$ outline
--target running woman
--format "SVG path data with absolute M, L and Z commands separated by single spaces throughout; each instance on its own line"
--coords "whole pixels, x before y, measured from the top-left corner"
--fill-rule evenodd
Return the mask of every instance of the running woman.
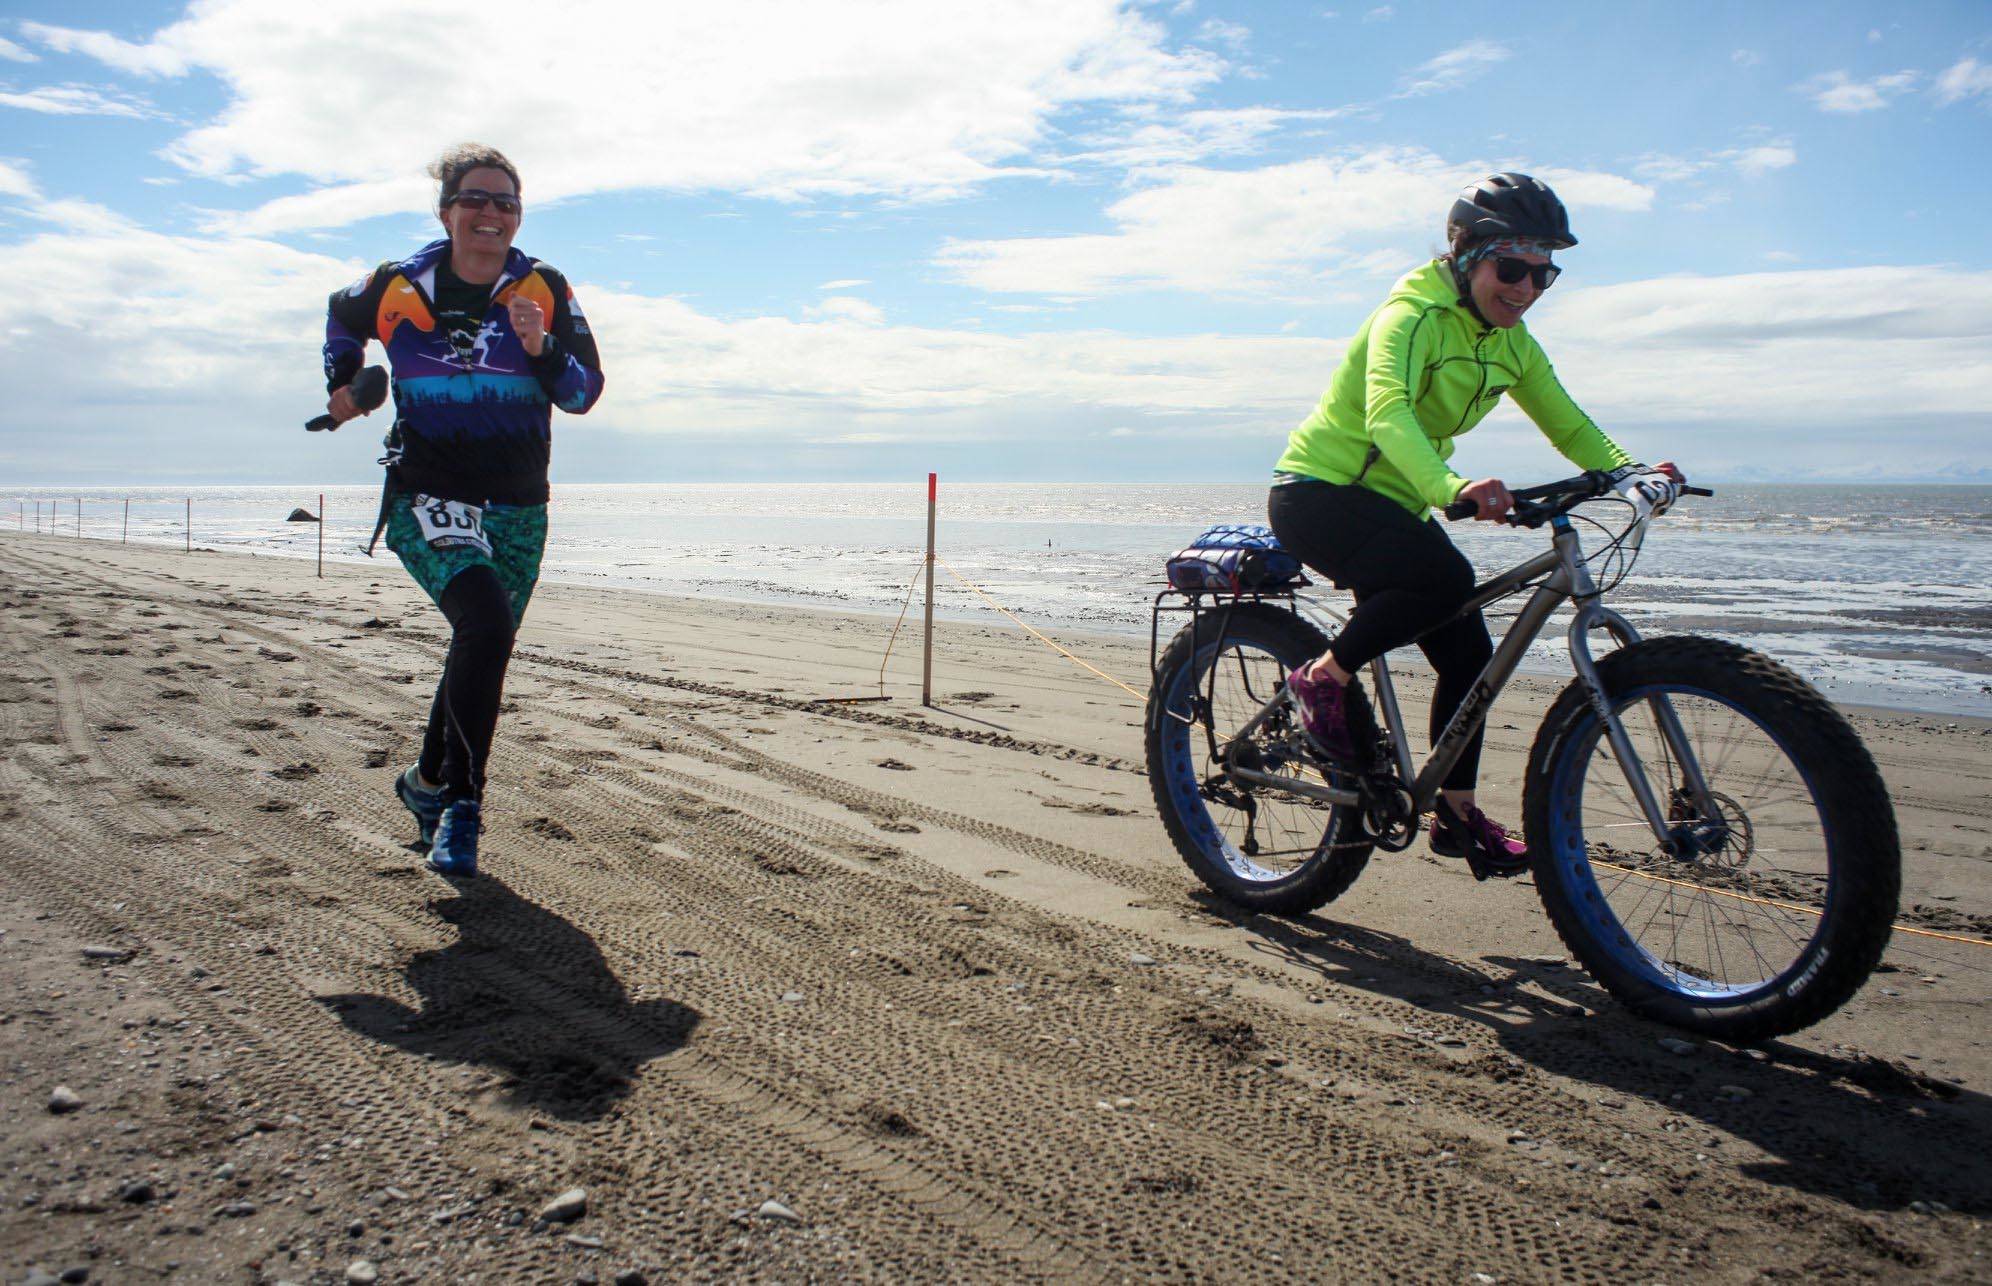
M 1403 277 L 1354 337 L 1316 410 L 1292 433 L 1270 489 L 1269 520 L 1281 543 L 1311 568 L 1353 593 L 1357 605 L 1325 655 L 1288 677 L 1308 731 L 1331 757 L 1347 760 L 1356 755 L 1346 710 L 1352 675 L 1381 654 L 1415 640 L 1437 672 L 1429 734 L 1435 743 L 1494 650 L 1482 613 L 1457 615 L 1475 583 L 1473 569 L 1429 511 L 1465 499 L 1477 505 L 1476 520 L 1501 522 L 1513 500 L 1500 477 L 1469 480 L 1447 466 L 1456 441 L 1508 395 L 1561 454 L 1583 469 L 1613 470 L 1633 462 L 1571 399 L 1521 317 L 1561 273 L 1551 255 L 1576 245 L 1564 206 L 1547 185 L 1527 175 L 1501 172 L 1467 187 L 1453 203 L 1445 225 L 1450 252 Z M 1429 836 L 1433 852 L 1468 859 L 1476 875 L 1513 875 L 1527 867 L 1527 848 L 1476 806 L 1475 791 L 1482 739 L 1477 730 L 1443 783 Z M 1681 480 L 1671 461 L 1657 467 Z
M 604 388 L 596 344 L 570 287 L 560 272 L 512 247 L 523 216 L 518 170 L 499 151 L 475 143 L 450 148 L 428 171 L 439 183 L 437 214 L 446 235 L 400 261 L 389 261 L 330 299 L 323 355 L 332 417 L 341 423 L 361 413 L 348 391 L 370 340 L 383 344 L 391 367 L 396 420 L 389 433 L 380 527 L 404 567 L 441 610 L 451 628 L 451 642 L 418 760 L 393 783 L 397 796 L 415 817 L 429 868 L 450 876 L 476 875 L 481 801 L 509 657 L 538 574 L 546 536 L 551 408 L 582 415 L 594 405 Z

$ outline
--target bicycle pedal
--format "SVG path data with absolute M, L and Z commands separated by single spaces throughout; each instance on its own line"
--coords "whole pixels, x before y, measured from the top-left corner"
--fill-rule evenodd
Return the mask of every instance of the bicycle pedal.
M 1470 872 L 1477 882 L 1485 882 L 1490 879 L 1507 879 L 1529 872 L 1530 864 L 1526 861 L 1512 865 L 1487 861 L 1476 851 L 1470 851 L 1465 858 Z

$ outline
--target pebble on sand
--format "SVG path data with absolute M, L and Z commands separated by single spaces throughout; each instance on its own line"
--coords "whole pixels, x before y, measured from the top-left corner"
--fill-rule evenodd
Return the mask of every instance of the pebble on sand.
M 350 1263 L 345 1271 L 345 1280 L 355 1286 L 371 1286 L 379 1280 L 379 1269 L 369 1261 L 361 1259 Z
M 795 1211 L 778 1201 L 770 1199 L 763 1202 L 757 1213 L 765 1219 L 799 1225 L 803 1220 Z
M 1133 951 L 1129 956 L 1129 963 L 1136 966 L 1153 966 L 1157 964 L 1156 959 L 1145 954 Z
M 539 1212 L 539 1218 L 549 1223 L 560 1223 L 571 1222 L 583 1216 L 587 1212 L 588 1198 L 586 1190 L 578 1187 L 565 1191 L 546 1204 Z
M 67 1086 L 59 1085 L 51 1092 L 46 1109 L 51 1113 L 59 1115 L 79 1110 L 84 1104 L 84 1100 Z
M 1683 1056 L 1692 1055 L 1697 1051 L 1698 1045 L 1694 1042 L 1674 1037 L 1662 1037 L 1657 1042 L 1662 1048 L 1674 1054 Z

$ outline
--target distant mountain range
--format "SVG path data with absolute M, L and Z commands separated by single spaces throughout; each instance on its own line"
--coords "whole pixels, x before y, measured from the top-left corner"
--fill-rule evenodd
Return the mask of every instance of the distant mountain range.
M 1710 482 L 1760 483 L 1765 484 L 1851 484 L 1858 483 L 1905 484 L 1992 485 L 1992 466 L 1980 466 L 1959 462 L 1937 470 L 1922 468 L 1895 468 L 1879 465 L 1863 470 L 1830 469 L 1810 470 L 1800 467 L 1769 468 L 1749 466 L 1717 471 L 1707 475 Z

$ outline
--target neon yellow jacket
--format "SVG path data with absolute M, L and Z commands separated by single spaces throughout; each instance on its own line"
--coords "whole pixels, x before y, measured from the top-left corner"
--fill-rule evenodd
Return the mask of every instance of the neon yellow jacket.
M 1479 423 L 1506 392 L 1562 454 L 1582 469 L 1611 469 L 1634 462 L 1569 398 L 1540 346 L 1521 323 L 1503 330 L 1483 325 L 1460 299 L 1448 263 L 1436 259 L 1402 278 L 1354 337 L 1316 410 L 1293 431 L 1275 469 L 1335 483 L 1359 482 L 1423 516 L 1452 502 L 1469 480 L 1447 466 L 1456 438 Z

